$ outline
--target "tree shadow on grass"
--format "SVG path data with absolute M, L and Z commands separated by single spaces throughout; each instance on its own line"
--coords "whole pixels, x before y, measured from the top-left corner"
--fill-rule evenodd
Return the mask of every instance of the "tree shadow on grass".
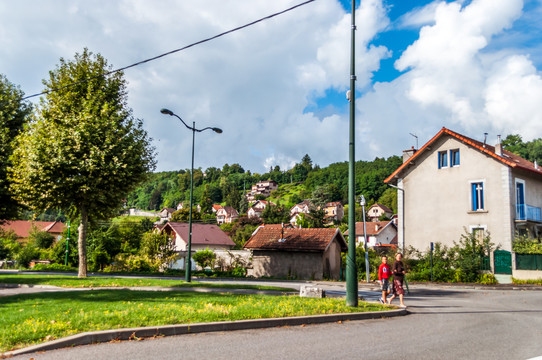
M 21 294 L 2 297 L 0 301 L 0 308 L 16 303 L 18 304 L 25 301 L 30 301 L 38 303 L 50 301 L 73 301 L 94 303 L 135 302 L 141 301 L 162 303 L 166 299 L 170 300 L 173 299 L 180 302 L 192 302 L 199 299 L 211 300 L 212 299 L 223 299 L 232 295 L 217 293 L 176 292 L 152 291 L 114 289 L 110 290 L 84 290 L 72 291 L 50 292 Z

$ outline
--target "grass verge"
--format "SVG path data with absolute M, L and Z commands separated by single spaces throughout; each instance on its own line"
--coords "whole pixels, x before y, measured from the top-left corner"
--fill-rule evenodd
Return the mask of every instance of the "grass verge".
M 542 278 L 529 280 L 522 280 L 514 278 L 512 278 L 512 282 L 515 284 L 522 285 L 542 285 Z
M 199 293 L 116 290 L 99 290 L 50 293 L 27 294 L 2 297 L 0 304 L 0 353 L 83 332 L 134 327 L 252 319 L 338 313 L 377 311 L 392 309 L 385 305 L 361 302 L 357 308 L 347 306 L 344 300 L 328 298 L 321 299 L 292 296 L 239 295 L 223 294 L 203 294 Z
M 291 288 L 278 287 L 262 285 L 238 284 L 211 283 L 205 282 L 188 282 L 181 280 L 155 279 L 147 278 L 125 278 L 103 277 L 96 277 L 78 278 L 77 276 L 63 275 L 17 275 L 0 275 L 0 283 L 9 284 L 48 285 L 63 287 L 83 288 L 96 287 L 144 287 L 148 286 L 167 287 L 201 287 L 205 288 L 242 289 L 289 291 L 296 291 Z

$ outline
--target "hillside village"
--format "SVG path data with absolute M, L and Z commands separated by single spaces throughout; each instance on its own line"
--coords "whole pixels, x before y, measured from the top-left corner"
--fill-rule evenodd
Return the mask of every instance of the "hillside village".
M 397 157 L 357 163 L 358 184 L 369 199 L 365 212 L 366 224 L 362 223 L 361 205 L 356 204 L 356 243 L 360 249 L 368 248 L 381 253 L 412 249 L 424 254 L 432 243 L 451 249 L 467 233 L 490 247 L 485 270 L 498 275 L 512 275 L 516 278 L 538 278 L 541 270 L 525 255 L 513 252 L 518 237 L 540 239 L 542 231 L 542 171 L 537 160 L 532 162 L 518 155 L 521 144 L 510 137 L 492 146 L 444 128 L 419 149 L 410 148 L 404 152 L 402 163 Z M 283 278 L 340 279 L 343 265 L 341 255 L 346 249 L 346 240 L 349 236 L 345 216 L 349 208 L 345 201 L 345 162 L 323 168 L 313 165 L 308 154 L 293 169 L 282 171 L 277 167 L 262 175 L 250 173 L 237 164 L 194 171 L 194 195 L 192 253 L 212 251 L 213 266 L 223 269 L 243 268 L 246 276 Z M 186 199 L 189 171 L 151 174 L 148 181 L 133 192 L 127 199 L 121 217 L 126 227 L 127 220 L 137 215 L 153 219 L 146 227 L 156 237 L 164 236 L 163 258 L 168 258 L 167 268 L 184 270 L 187 249 L 189 204 Z M 6 222 L 2 226 L 5 231 L 13 230 L 19 239 L 29 239 L 32 232 L 43 231 L 60 240 L 67 227 L 60 222 L 27 222 L 19 220 Z M 102 251 L 102 258 L 93 257 L 99 268 L 104 268 L 132 245 L 125 241 L 112 251 L 105 245 L 93 244 L 96 236 L 91 236 L 91 251 Z M 196 262 L 192 262 L 193 270 L 204 269 Z M 51 261 L 35 258 L 31 264 Z M 458 189 L 463 189 L 463 196 L 457 196 Z M 523 147 L 523 156 L 530 156 Z M 131 207 L 146 202 L 146 206 Z M 111 232 L 106 227 L 100 231 Z M 131 232 L 124 229 L 116 232 Z

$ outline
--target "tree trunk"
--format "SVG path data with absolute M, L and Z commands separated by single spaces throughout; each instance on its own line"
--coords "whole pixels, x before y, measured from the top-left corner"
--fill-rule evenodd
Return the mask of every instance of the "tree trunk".
M 80 210 L 80 224 L 78 229 L 79 233 L 78 236 L 78 245 L 79 265 L 78 278 L 87 278 L 87 250 L 86 243 L 88 224 L 88 213 L 86 207 L 82 206 Z

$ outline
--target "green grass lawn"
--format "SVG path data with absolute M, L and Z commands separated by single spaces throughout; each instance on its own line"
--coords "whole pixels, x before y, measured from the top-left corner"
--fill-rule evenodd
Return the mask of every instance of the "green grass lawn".
M 268 290 L 287 291 L 296 291 L 296 289 L 261 285 L 237 284 L 214 283 L 206 282 L 192 282 L 188 283 L 183 280 L 153 279 L 147 278 L 124 278 L 102 277 L 96 277 L 78 278 L 77 276 L 65 275 L 43 275 L 39 274 L 25 275 L 16 274 L 12 275 L 8 275 L 0 274 L 0 283 L 9 284 L 49 285 L 64 287 L 82 288 L 95 287 L 142 287 L 147 286 L 170 287 L 203 287 L 207 288 L 242 289 Z
M 388 306 L 363 302 L 356 308 L 346 306 L 344 299 L 325 298 L 321 299 L 292 296 L 238 295 L 183 292 L 166 292 L 115 290 L 96 290 L 94 291 L 76 291 L 28 294 L 0 297 L 0 352 L 7 351 L 83 332 L 134 327 L 264 318 L 354 312 L 389 310 Z

